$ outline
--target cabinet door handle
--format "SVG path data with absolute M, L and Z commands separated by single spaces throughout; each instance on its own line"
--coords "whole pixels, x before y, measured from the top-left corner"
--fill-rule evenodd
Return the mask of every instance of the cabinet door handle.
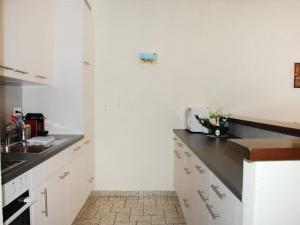
M 92 141 L 88 140 L 84 142 L 85 145 L 90 143 Z
M 192 155 L 188 152 L 184 152 L 187 157 L 191 157 Z
M 13 68 L 5 66 L 0 65 L 0 69 L 1 68 L 8 70 L 15 70 Z
M 177 143 L 179 147 L 183 147 L 183 144 L 179 143 Z
M 44 195 L 45 204 L 45 208 L 43 212 L 42 210 L 43 215 L 44 213 L 47 218 L 48 216 L 48 195 L 47 188 L 45 188 L 43 192 L 40 193 L 43 195 Z
M 70 173 L 70 171 L 66 171 L 68 172 L 64 172 L 64 175 L 58 177 L 61 179 L 65 179 Z
M 214 206 L 207 204 L 206 203 L 206 208 L 207 208 L 210 214 L 214 220 L 219 217 L 220 217 L 220 215 L 214 212 L 212 208 Z
M 175 154 L 178 159 L 182 158 L 177 151 L 174 151 Z
M 90 66 L 89 65 L 91 64 L 89 62 L 85 61 L 84 60 L 84 65 Z
M 204 194 L 204 191 L 197 190 L 197 192 L 200 197 L 204 203 L 209 199 L 205 198 L 203 194 Z
M 191 174 L 191 172 L 188 168 L 184 168 L 185 173 L 187 174 Z
M 206 172 L 206 170 L 201 169 L 201 167 L 197 165 L 195 167 L 200 174 L 202 174 Z
M 73 149 L 73 151 L 77 151 L 81 149 L 81 146 L 77 146 L 77 147 Z
M 211 186 L 212 189 L 220 199 L 222 199 L 227 195 L 225 194 L 220 193 L 219 189 L 218 191 L 219 187 L 218 186 L 212 185 Z
M 15 70 L 15 72 L 20 73 L 25 75 L 29 75 L 27 74 L 29 73 L 21 70 Z
M 177 141 L 177 138 L 174 137 L 173 140 L 176 141 Z
M 188 199 L 183 199 L 184 204 L 186 208 L 189 208 L 190 206 Z
M 47 77 L 39 75 L 34 76 L 37 78 L 43 79 L 47 79 Z
M 91 177 L 89 181 L 89 183 L 92 183 L 94 179 L 94 177 Z

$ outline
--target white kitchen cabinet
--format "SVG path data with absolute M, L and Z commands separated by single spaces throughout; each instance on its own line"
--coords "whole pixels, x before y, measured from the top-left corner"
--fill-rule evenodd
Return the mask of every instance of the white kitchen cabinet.
M 84 37 L 83 46 L 84 50 L 83 57 L 83 92 L 84 98 L 83 102 L 84 108 L 84 135 L 85 133 L 84 147 L 86 151 L 86 159 L 88 167 L 87 169 L 88 177 L 87 175 L 88 195 L 93 190 L 95 181 L 95 154 L 94 150 L 95 146 L 94 137 L 94 128 L 95 130 L 94 121 L 94 114 L 95 110 L 94 101 L 94 67 L 93 42 L 94 44 L 93 35 L 93 17 L 91 12 L 92 8 L 88 0 L 85 0 L 83 8 L 84 22 Z
M 68 224 L 72 224 L 73 221 L 76 217 L 84 203 L 87 197 L 85 193 L 87 192 L 87 172 L 86 167 L 87 165 L 85 161 L 85 154 L 84 149 L 81 149 L 79 155 L 74 159 L 68 163 L 68 168 L 70 172 L 69 181 L 68 179 L 67 188 L 67 194 L 68 198 L 67 199 L 69 212 L 68 212 L 70 220 Z
M 1 3 L 1 12 L 2 18 L 1 23 L 1 40 L 0 75 L 5 77 L 14 78 L 20 80 L 38 83 L 49 83 L 53 61 L 52 57 L 53 41 L 53 25 L 54 0 L 46 0 L 42 1 L 38 0 L 28 0 L 24 1 L 20 0 L 3 0 Z
M 183 172 L 184 160 L 182 151 L 181 147 L 182 145 L 179 141 L 178 143 L 178 138 L 174 138 L 173 142 L 174 148 L 174 185 L 177 195 L 180 198 L 178 199 L 182 199 L 183 183 Z
M 174 186 L 179 198 L 180 204 L 183 210 L 184 216 L 188 225 L 241 225 L 242 211 L 242 204 L 228 189 L 205 165 L 187 146 L 183 144 L 176 135 L 174 138 L 174 152 L 181 152 L 181 156 L 184 158 L 183 162 L 179 163 L 177 156 L 179 154 L 175 153 L 174 166 Z M 178 183 L 181 182 L 182 186 Z
M 63 151 L 52 157 L 36 167 L 32 169 L 32 197 L 38 201 L 31 207 L 32 225 L 71 225 L 91 192 L 91 188 L 92 183 L 90 178 L 91 174 L 91 167 L 89 161 L 89 150 L 87 147 L 90 142 L 82 140 L 69 147 Z
M 210 194 L 211 173 L 207 167 L 203 164 L 199 158 L 194 155 L 192 161 L 193 180 L 192 187 L 192 191 L 194 198 L 192 198 L 193 214 L 193 224 L 209 225 L 209 213 L 206 207 L 206 204 L 209 204 L 210 196 Z
M 95 179 L 95 157 L 94 146 L 93 142 L 89 139 L 85 139 L 84 143 L 85 153 L 85 163 L 87 166 L 87 175 L 86 179 L 87 187 L 87 191 L 86 195 L 89 196 L 94 187 Z
M 47 195 L 47 207 L 48 215 L 46 219 L 47 219 L 47 225 L 65 225 L 70 224 L 69 222 L 68 211 L 68 204 L 69 204 L 67 200 L 68 191 L 67 187 L 69 180 L 69 176 L 71 172 L 67 167 L 63 167 L 63 168 L 46 180 L 45 184 Z
M 47 201 L 47 190 L 45 186 L 43 185 L 40 186 L 33 189 L 31 194 L 34 200 L 35 198 L 36 200 L 36 201 L 31 207 L 31 211 L 30 209 L 31 215 L 31 224 L 34 225 L 46 225 L 46 221 Z

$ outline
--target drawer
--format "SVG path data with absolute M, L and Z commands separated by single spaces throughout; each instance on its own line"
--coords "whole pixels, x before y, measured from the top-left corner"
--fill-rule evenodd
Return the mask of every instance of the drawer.
M 45 179 L 46 179 L 58 171 L 65 166 L 66 162 L 66 151 L 63 151 L 59 153 L 46 161 L 45 162 Z
M 183 153 L 184 148 L 184 144 L 182 142 L 178 141 L 174 141 L 174 149 L 181 153 Z
M 211 200 L 211 204 L 213 207 L 215 212 L 221 216 L 219 217 L 225 218 L 233 224 L 237 223 L 236 222 L 238 205 L 239 201 L 225 185 L 214 175 L 212 175 L 212 180 L 210 193 Z
M 82 153 L 84 149 L 84 145 L 83 140 L 82 140 L 78 142 L 68 148 L 66 152 L 67 152 L 67 161 L 69 162 L 76 158 L 78 156 Z
M 207 198 L 209 198 L 210 186 L 212 177 L 212 173 L 210 171 L 198 157 L 194 157 L 196 158 L 193 158 L 192 166 L 192 170 L 194 178 L 193 177 L 195 189 L 197 191 L 205 192 L 202 194 Z
M 188 147 L 184 146 L 183 146 L 182 150 L 182 154 L 184 158 L 185 164 L 189 166 L 190 167 L 192 167 L 193 159 L 193 158 L 197 157 L 194 154 Z

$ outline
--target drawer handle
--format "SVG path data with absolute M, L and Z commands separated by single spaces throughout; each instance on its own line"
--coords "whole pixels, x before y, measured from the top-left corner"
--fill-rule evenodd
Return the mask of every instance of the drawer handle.
M 43 211 L 41 212 L 44 213 L 47 218 L 48 216 L 48 195 L 47 188 L 45 188 L 43 192 L 40 193 L 43 195 L 44 195 L 45 207 Z
M 85 145 L 90 143 L 92 141 L 88 140 L 84 142 Z
M 185 173 L 187 174 L 191 174 L 191 172 L 188 168 L 184 168 Z
M 91 177 L 89 181 L 89 183 L 92 183 L 94 179 L 94 177 Z
M 203 194 L 204 194 L 204 191 L 197 190 L 197 192 L 200 197 L 204 203 L 209 199 L 205 198 Z
M 15 70 L 15 72 L 20 73 L 25 75 L 29 75 L 27 74 L 29 73 L 21 70 Z
M 182 158 L 177 151 L 174 151 L 175 154 L 178 159 Z
M 187 157 L 191 157 L 192 155 L 188 152 L 184 152 Z
M 75 148 L 74 147 L 73 151 L 77 151 L 81 149 L 81 146 L 79 146 Z
M 85 66 L 86 65 L 89 66 L 91 64 L 89 62 L 85 61 L 83 62 Z
M 179 143 L 177 143 L 179 147 L 183 147 L 183 144 Z
M 186 208 L 189 208 L 190 206 L 188 199 L 183 199 L 184 204 Z
M 200 174 L 202 174 L 206 172 L 206 170 L 201 169 L 201 167 L 197 165 L 195 167 Z
M 43 79 L 47 79 L 47 77 L 38 75 L 34 76 L 37 78 Z
M 177 141 L 177 138 L 174 137 L 173 140 L 176 141 Z
M 65 171 L 63 176 L 59 176 L 60 179 L 63 179 L 67 177 L 70 173 L 70 171 L 66 172 Z
M 222 198 L 226 197 L 226 194 L 219 193 L 221 192 L 218 190 L 220 188 L 218 186 L 212 185 L 211 186 L 212 189 L 220 199 L 224 199 Z
M 1 68 L 8 70 L 15 70 L 13 68 L 5 66 L 0 65 L 0 69 Z
M 215 213 L 212 208 L 214 206 L 207 204 L 206 203 L 206 207 L 214 220 L 219 217 L 220 217 L 220 215 Z

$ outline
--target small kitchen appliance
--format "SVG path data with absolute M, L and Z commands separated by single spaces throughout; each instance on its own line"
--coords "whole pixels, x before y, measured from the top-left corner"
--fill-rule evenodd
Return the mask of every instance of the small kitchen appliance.
M 209 114 L 210 110 L 210 106 L 206 105 L 201 105 L 203 106 L 195 106 L 187 107 L 185 115 L 186 123 L 186 127 L 190 132 L 194 132 L 209 133 L 208 129 L 206 128 L 197 120 L 195 116 L 197 115 L 201 118 L 207 118 Z
M 47 129 L 46 131 L 45 128 L 45 121 L 46 117 L 41 113 L 27 113 L 25 119 L 26 117 L 25 123 L 30 125 L 31 127 L 31 137 L 42 136 L 46 136 L 48 133 Z

